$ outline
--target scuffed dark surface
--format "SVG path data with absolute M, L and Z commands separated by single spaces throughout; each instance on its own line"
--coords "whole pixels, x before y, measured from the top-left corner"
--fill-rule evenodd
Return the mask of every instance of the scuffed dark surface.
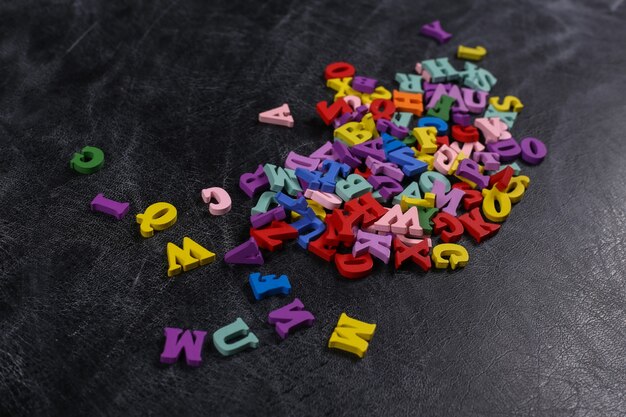
M 327 1 L 258 2 L 166 1 L 23 1 L 0 4 L 0 318 L 0 414 L 8 416 L 265 416 L 375 415 L 436 416 L 626 416 L 625 205 L 624 133 L 626 129 L 626 7 L 621 0 L 573 2 L 397 1 L 364 3 Z M 379 265 L 372 276 L 354 283 L 338 278 L 334 268 L 291 244 L 288 250 L 271 255 L 261 272 L 289 274 L 294 292 L 317 317 L 317 324 L 279 343 L 265 316 L 292 298 L 253 302 L 246 275 L 255 268 L 226 266 L 221 260 L 226 251 L 246 238 L 250 202 L 237 187 L 239 175 L 265 162 L 282 163 L 290 149 L 307 155 L 332 135 L 314 114 L 314 103 L 332 96 L 320 77 L 327 62 L 350 60 L 361 74 L 375 76 L 391 89 L 395 72 L 410 72 L 417 60 L 452 55 L 459 44 L 487 46 L 489 53 L 483 64 L 500 79 L 493 93 L 518 95 L 526 106 L 513 129 L 514 137 L 536 136 L 548 143 L 550 154 L 541 166 L 523 169 L 532 186 L 495 238 L 477 247 L 463 238 L 472 258 L 466 269 L 455 273 L 395 272 Z M 213 331 L 241 316 L 261 340 L 259 349 L 224 359 L 208 343 L 200 369 L 159 364 L 164 325 Z M 324 347 L 341 312 L 379 324 L 365 360 L 358 361 Z M 186 235 L 218 253 L 220 261 L 172 279 L 166 279 L 165 242 L 181 242 Z M 180 212 L 177 226 L 148 240 L 140 237 L 133 215 L 157 200 L 172 202 Z M 77 175 L 67 167 L 72 154 L 86 144 L 101 147 L 106 153 L 106 168 L 94 175 Z M 232 195 L 236 208 L 224 217 L 210 217 L 199 196 L 201 188 L 223 185 Z M 89 212 L 88 203 L 98 193 L 131 203 L 131 213 L 121 221 Z M 293 129 L 257 124 L 257 113 L 288 101 L 297 122 Z M 455 37 L 444 47 L 417 35 L 420 25 L 437 18 Z

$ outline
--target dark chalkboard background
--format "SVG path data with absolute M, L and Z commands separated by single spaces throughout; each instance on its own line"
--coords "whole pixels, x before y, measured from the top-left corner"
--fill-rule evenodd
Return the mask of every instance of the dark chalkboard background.
M 622 416 L 626 414 L 625 205 L 626 59 L 626 6 L 622 1 L 410 2 L 267 1 L 20 1 L 0 4 L 0 331 L 0 414 L 10 416 L 238 416 L 400 415 L 415 416 Z M 291 301 L 292 297 L 254 302 L 246 280 L 254 267 L 225 265 L 223 254 L 246 238 L 251 201 L 237 188 L 239 176 L 265 162 L 282 163 L 290 149 L 308 155 L 333 135 L 314 113 L 315 102 L 332 97 L 321 76 L 327 63 L 345 59 L 393 89 L 395 72 L 411 72 L 417 61 L 441 56 L 453 58 L 457 45 L 485 45 L 489 54 L 481 64 L 499 77 L 493 95 L 518 95 L 526 105 L 513 130 L 514 137 L 536 136 L 547 143 L 550 154 L 540 167 L 522 167 L 532 185 L 496 237 L 479 246 L 463 238 L 472 260 L 459 272 L 397 272 L 380 264 L 368 278 L 353 282 L 342 279 L 330 265 L 290 244 L 286 250 L 270 255 L 260 272 L 288 274 L 295 295 L 318 317 L 315 325 L 280 342 L 266 319 L 268 312 Z M 201 368 L 159 364 L 165 325 L 212 331 L 241 316 L 262 342 L 258 349 L 223 359 L 208 342 Z M 343 312 L 379 326 L 364 360 L 325 348 L 338 317 Z M 217 253 L 219 261 L 167 280 L 165 242 L 181 243 L 186 235 Z M 133 216 L 158 200 L 176 205 L 180 216 L 176 226 L 149 239 L 141 238 Z M 79 175 L 68 168 L 72 153 L 87 145 L 99 146 L 106 152 L 106 168 L 93 175 Z M 230 191 L 235 207 L 226 217 L 212 217 L 200 199 L 200 189 L 218 185 Z M 131 212 L 121 221 L 89 212 L 89 202 L 100 191 L 110 198 L 131 202 Z M 288 101 L 297 124 L 291 129 L 257 123 L 258 113 Z M 444 46 L 417 35 L 421 25 L 438 18 L 455 37 Z

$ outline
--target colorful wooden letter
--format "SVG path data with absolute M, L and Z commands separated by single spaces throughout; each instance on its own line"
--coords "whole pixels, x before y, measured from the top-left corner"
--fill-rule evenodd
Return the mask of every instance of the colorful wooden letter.
M 354 354 L 361 358 L 363 358 L 369 346 L 369 342 L 372 338 L 376 328 L 376 324 L 372 324 L 354 319 L 342 313 L 336 326 L 328 342 L 328 347 L 343 350 Z
M 165 342 L 164 349 L 160 357 L 160 362 L 170 364 L 175 363 L 178 359 L 181 352 L 185 352 L 186 363 L 190 366 L 198 367 L 202 362 L 201 354 L 202 347 L 207 331 L 195 331 L 191 332 L 188 330 L 183 331 L 179 328 L 164 327 Z
M 309 311 L 304 310 L 304 305 L 297 297 L 293 302 L 270 312 L 268 316 L 268 320 L 270 324 L 275 324 L 276 331 L 281 339 L 285 339 L 292 329 L 303 326 L 309 327 L 313 325 L 315 318 Z
M 140 226 L 141 235 L 145 238 L 152 237 L 154 234 L 154 230 L 161 231 L 165 230 L 174 225 L 177 219 L 177 209 L 172 204 L 164 202 L 159 202 L 151 205 L 146 209 L 144 213 L 140 213 L 136 215 L 136 221 Z
M 215 260 L 215 254 L 200 245 L 188 237 L 183 237 L 183 247 L 182 249 L 169 241 L 167 245 L 168 271 L 168 278 L 179 274 L 183 271 L 194 269 L 199 266 L 211 263 Z
M 234 322 L 219 329 L 213 333 L 213 342 L 215 347 L 222 356 L 229 356 L 235 354 L 249 348 L 257 348 L 259 344 L 259 341 L 255 334 L 251 332 L 249 328 L 241 318 L 237 318 Z M 233 342 L 230 341 L 237 338 L 241 338 Z

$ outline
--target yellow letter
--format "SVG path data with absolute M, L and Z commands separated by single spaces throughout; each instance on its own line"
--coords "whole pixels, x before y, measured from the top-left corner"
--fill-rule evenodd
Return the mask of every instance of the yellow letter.
M 499 96 L 490 97 L 489 102 L 493 107 L 494 109 L 500 112 L 507 112 L 511 111 L 511 107 L 513 112 L 519 112 L 523 109 L 524 105 L 522 103 L 517 97 L 509 95 L 505 97 L 502 104 L 499 103 Z
M 491 190 L 483 189 L 482 191 L 483 199 L 482 210 L 485 217 L 494 222 L 502 222 L 506 220 L 512 209 L 511 199 L 506 192 L 501 192 L 495 185 Z M 495 202 L 498 202 L 499 209 L 497 208 Z
M 432 254 L 432 258 L 435 264 L 435 267 L 439 269 L 446 269 L 448 265 L 454 270 L 457 266 L 464 267 L 469 260 L 469 255 L 466 249 L 462 245 L 446 243 L 447 244 L 440 244 L 433 247 Z M 449 261 L 443 257 L 449 256 Z
M 367 141 L 371 139 L 373 135 L 370 131 L 366 130 L 362 124 L 358 122 L 349 122 L 334 130 L 334 136 L 340 139 L 349 146 L 354 146 Z
M 411 207 L 415 206 L 420 207 L 431 208 L 435 206 L 435 201 L 436 197 L 434 193 L 426 192 L 423 199 L 414 198 L 408 197 L 404 194 L 401 198 L 401 210 L 406 211 Z
M 338 92 L 335 95 L 334 100 L 345 97 L 350 95 L 354 95 L 359 96 L 360 93 L 353 89 L 352 89 L 351 85 L 352 77 L 347 77 L 345 78 L 338 78 L 328 79 L 326 84 L 326 86 Z
M 529 177 L 521 175 L 523 176 L 512 177 L 508 186 L 505 190 L 509 197 L 512 203 L 516 203 L 520 201 L 524 194 L 530 183 Z
M 351 318 L 344 313 L 342 313 L 336 327 L 333 332 L 329 340 L 328 347 L 343 350 L 354 354 L 362 358 L 365 354 L 369 345 L 367 341 L 370 341 L 376 329 L 376 324 L 367 323 Z
M 150 237 L 154 235 L 154 230 L 162 231 L 174 225 L 177 219 L 177 210 L 172 204 L 164 202 L 158 202 L 149 206 L 144 213 L 140 213 L 136 215 L 136 221 L 140 226 L 141 235 L 146 238 Z
M 421 153 L 434 154 L 437 150 L 437 129 L 432 126 L 427 127 L 418 127 L 414 128 L 412 132 L 414 137 L 416 138 L 421 147 Z
M 169 241 L 167 245 L 168 271 L 168 277 L 180 274 L 181 270 L 186 271 L 193 269 L 201 265 L 209 264 L 215 260 L 215 254 L 198 244 L 188 237 L 184 237 L 182 249 Z
M 461 59 L 465 59 L 474 61 L 478 61 L 482 59 L 486 55 L 487 51 L 483 46 L 477 46 L 473 48 L 464 46 L 460 44 L 457 51 L 457 58 Z

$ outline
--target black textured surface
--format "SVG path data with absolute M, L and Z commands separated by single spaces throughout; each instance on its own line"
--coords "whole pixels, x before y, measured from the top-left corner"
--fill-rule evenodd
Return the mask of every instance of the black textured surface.
M 573 2 L 398 1 L 361 3 L 328 1 L 256 2 L 233 1 L 41 2 L 23 0 L 0 4 L 0 270 L 0 414 L 9 416 L 268 415 L 274 416 L 365 415 L 450 416 L 622 416 L 626 414 L 625 254 L 624 176 L 626 6 L 621 0 Z M 245 239 L 250 202 L 237 187 L 239 175 L 265 162 L 282 163 L 290 149 L 307 155 L 332 136 L 314 113 L 315 102 L 332 97 L 321 76 L 325 65 L 338 59 L 353 62 L 359 73 L 376 77 L 391 89 L 395 72 L 410 72 L 418 60 L 452 55 L 460 44 L 485 46 L 489 52 L 482 64 L 499 78 L 493 94 L 519 96 L 526 106 L 513 129 L 514 137 L 537 136 L 546 142 L 551 153 L 540 167 L 522 167 L 532 184 L 497 236 L 478 247 L 464 238 L 472 259 L 460 272 L 396 272 L 380 265 L 367 279 L 352 282 L 339 278 L 334 268 L 290 243 L 287 250 L 269 256 L 262 272 L 288 274 L 296 296 L 318 317 L 315 325 L 279 343 L 266 315 L 292 297 L 254 302 L 246 282 L 252 267 L 231 267 L 221 261 L 225 252 Z M 261 340 L 260 348 L 224 359 L 207 343 L 201 368 L 159 364 L 164 325 L 213 331 L 241 316 Z M 360 361 L 324 347 L 342 311 L 379 325 L 366 357 Z M 220 261 L 172 279 L 166 279 L 165 242 L 181 242 L 186 235 L 218 253 Z M 178 225 L 147 240 L 140 236 L 133 216 L 155 201 L 169 201 L 179 209 Z M 106 168 L 93 175 L 80 175 L 67 168 L 71 154 L 86 145 L 100 146 L 106 153 Z M 236 207 L 225 217 L 210 217 L 199 196 L 201 188 L 220 185 L 230 191 Z M 98 193 L 131 203 L 131 213 L 120 222 L 89 212 L 89 201 Z M 288 101 L 297 123 L 293 129 L 257 124 L 257 113 Z M 443 47 L 418 35 L 419 26 L 438 18 L 455 37 Z

